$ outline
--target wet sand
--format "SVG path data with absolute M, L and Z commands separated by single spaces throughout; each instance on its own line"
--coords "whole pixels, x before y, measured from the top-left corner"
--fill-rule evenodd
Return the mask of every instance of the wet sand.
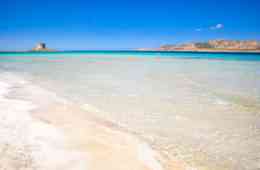
M 70 142 L 70 149 L 82 152 L 86 154 L 89 169 L 98 170 L 108 169 L 119 170 L 134 170 L 158 170 L 163 169 L 159 163 L 153 156 L 156 156 L 156 153 L 149 148 L 149 146 L 143 143 L 136 138 L 128 134 L 123 133 L 114 129 L 111 127 L 107 127 L 99 124 L 92 119 L 87 116 L 85 112 L 72 105 L 56 105 L 49 108 L 40 110 L 36 112 L 33 116 L 47 123 L 54 125 L 58 128 L 62 129 L 68 138 Z

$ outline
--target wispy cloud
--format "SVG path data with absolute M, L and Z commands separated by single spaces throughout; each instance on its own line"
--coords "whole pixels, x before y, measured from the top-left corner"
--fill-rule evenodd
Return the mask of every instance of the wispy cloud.
M 195 31 L 198 32 L 210 30 L 217 30 L 225 28 L 224 27 L 224 25 L 222 24 L 216 24 L 216 25 L 205 28 L 196 28 Z
M 225 26 L 222 24 L 218 24 L 214 26 L 212 26 L 211 25 L 210 30 L 214 30 L 221 29 Z

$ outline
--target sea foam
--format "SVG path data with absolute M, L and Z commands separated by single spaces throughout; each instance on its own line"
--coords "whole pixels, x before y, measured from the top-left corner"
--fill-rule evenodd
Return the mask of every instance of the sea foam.
M 17 170 L 15 169 L 32 170 L 54 170 L 58 169 L 71 170 L 78 170 L 87 169 L 87 164 L 80 152 L 76 152 L 66 150 L 66 138 L 62 132 L 53 126 L 40 121 L 33 118 L 30 113 L 34 109 L 38 106 L 32 101 L 23 100 L 7 97 L 12 91 L 12 89 L 24 83 L 25 82 L 18 79 L 14 79 L 15 76 L 6 75 L 1 73 L 0 78 L 0 169 Z
M 156 155 L 155 151 L 153 151 L 151 147 L 148 144 L 144 143 L 140 143 L 138 147 L 138 157 L 140 161 L 144 162 L 145 165 L 149 167 L 149 169 L 154 170 L 163 170 L 162 166 L 161 165 L 158 160 L 155 159 Z

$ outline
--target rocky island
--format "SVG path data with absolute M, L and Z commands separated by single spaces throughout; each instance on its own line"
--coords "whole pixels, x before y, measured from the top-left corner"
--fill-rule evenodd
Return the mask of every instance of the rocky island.
M 143 48 L 138 50 L 143 50 L 162 51 L 184 51 L 213 52 L 260 52 L 260 43 L 259 41 L 251 40 L 246 40 L 242 41 L 236 40 L 210 40 L 207 42 L 200 42 L 188 43 L 172 45 L 163 45 L 159 48 L 147 49 Z
M 42 52 L 46 51 L 45 52 L 51 51 L 55 51 L 55 50 L 47 48 L 46 44 L 44 43 L 39 43 L 35 46 L 37 47 L 34 47 L 31 51 Z

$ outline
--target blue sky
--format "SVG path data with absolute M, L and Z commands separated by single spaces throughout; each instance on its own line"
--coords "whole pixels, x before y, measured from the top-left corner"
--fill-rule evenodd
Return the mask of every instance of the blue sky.
M 65 50 L 100 49 L 123 49 L 143 47 L 157 47 L 163 44 L 171 44 L 183 42 L 198 41 L 204 41 L 210 39 L 253 39 L 260 40 L 260 0 L 171 0 L 112 0 L 108 1 L 94 0 L 73 0 L 68 1 L 62 0 L 1 0 L 0 11 L 0 50 L 26 50 L 31 48 L 38 42 L 46 42 L 49 47 Z

